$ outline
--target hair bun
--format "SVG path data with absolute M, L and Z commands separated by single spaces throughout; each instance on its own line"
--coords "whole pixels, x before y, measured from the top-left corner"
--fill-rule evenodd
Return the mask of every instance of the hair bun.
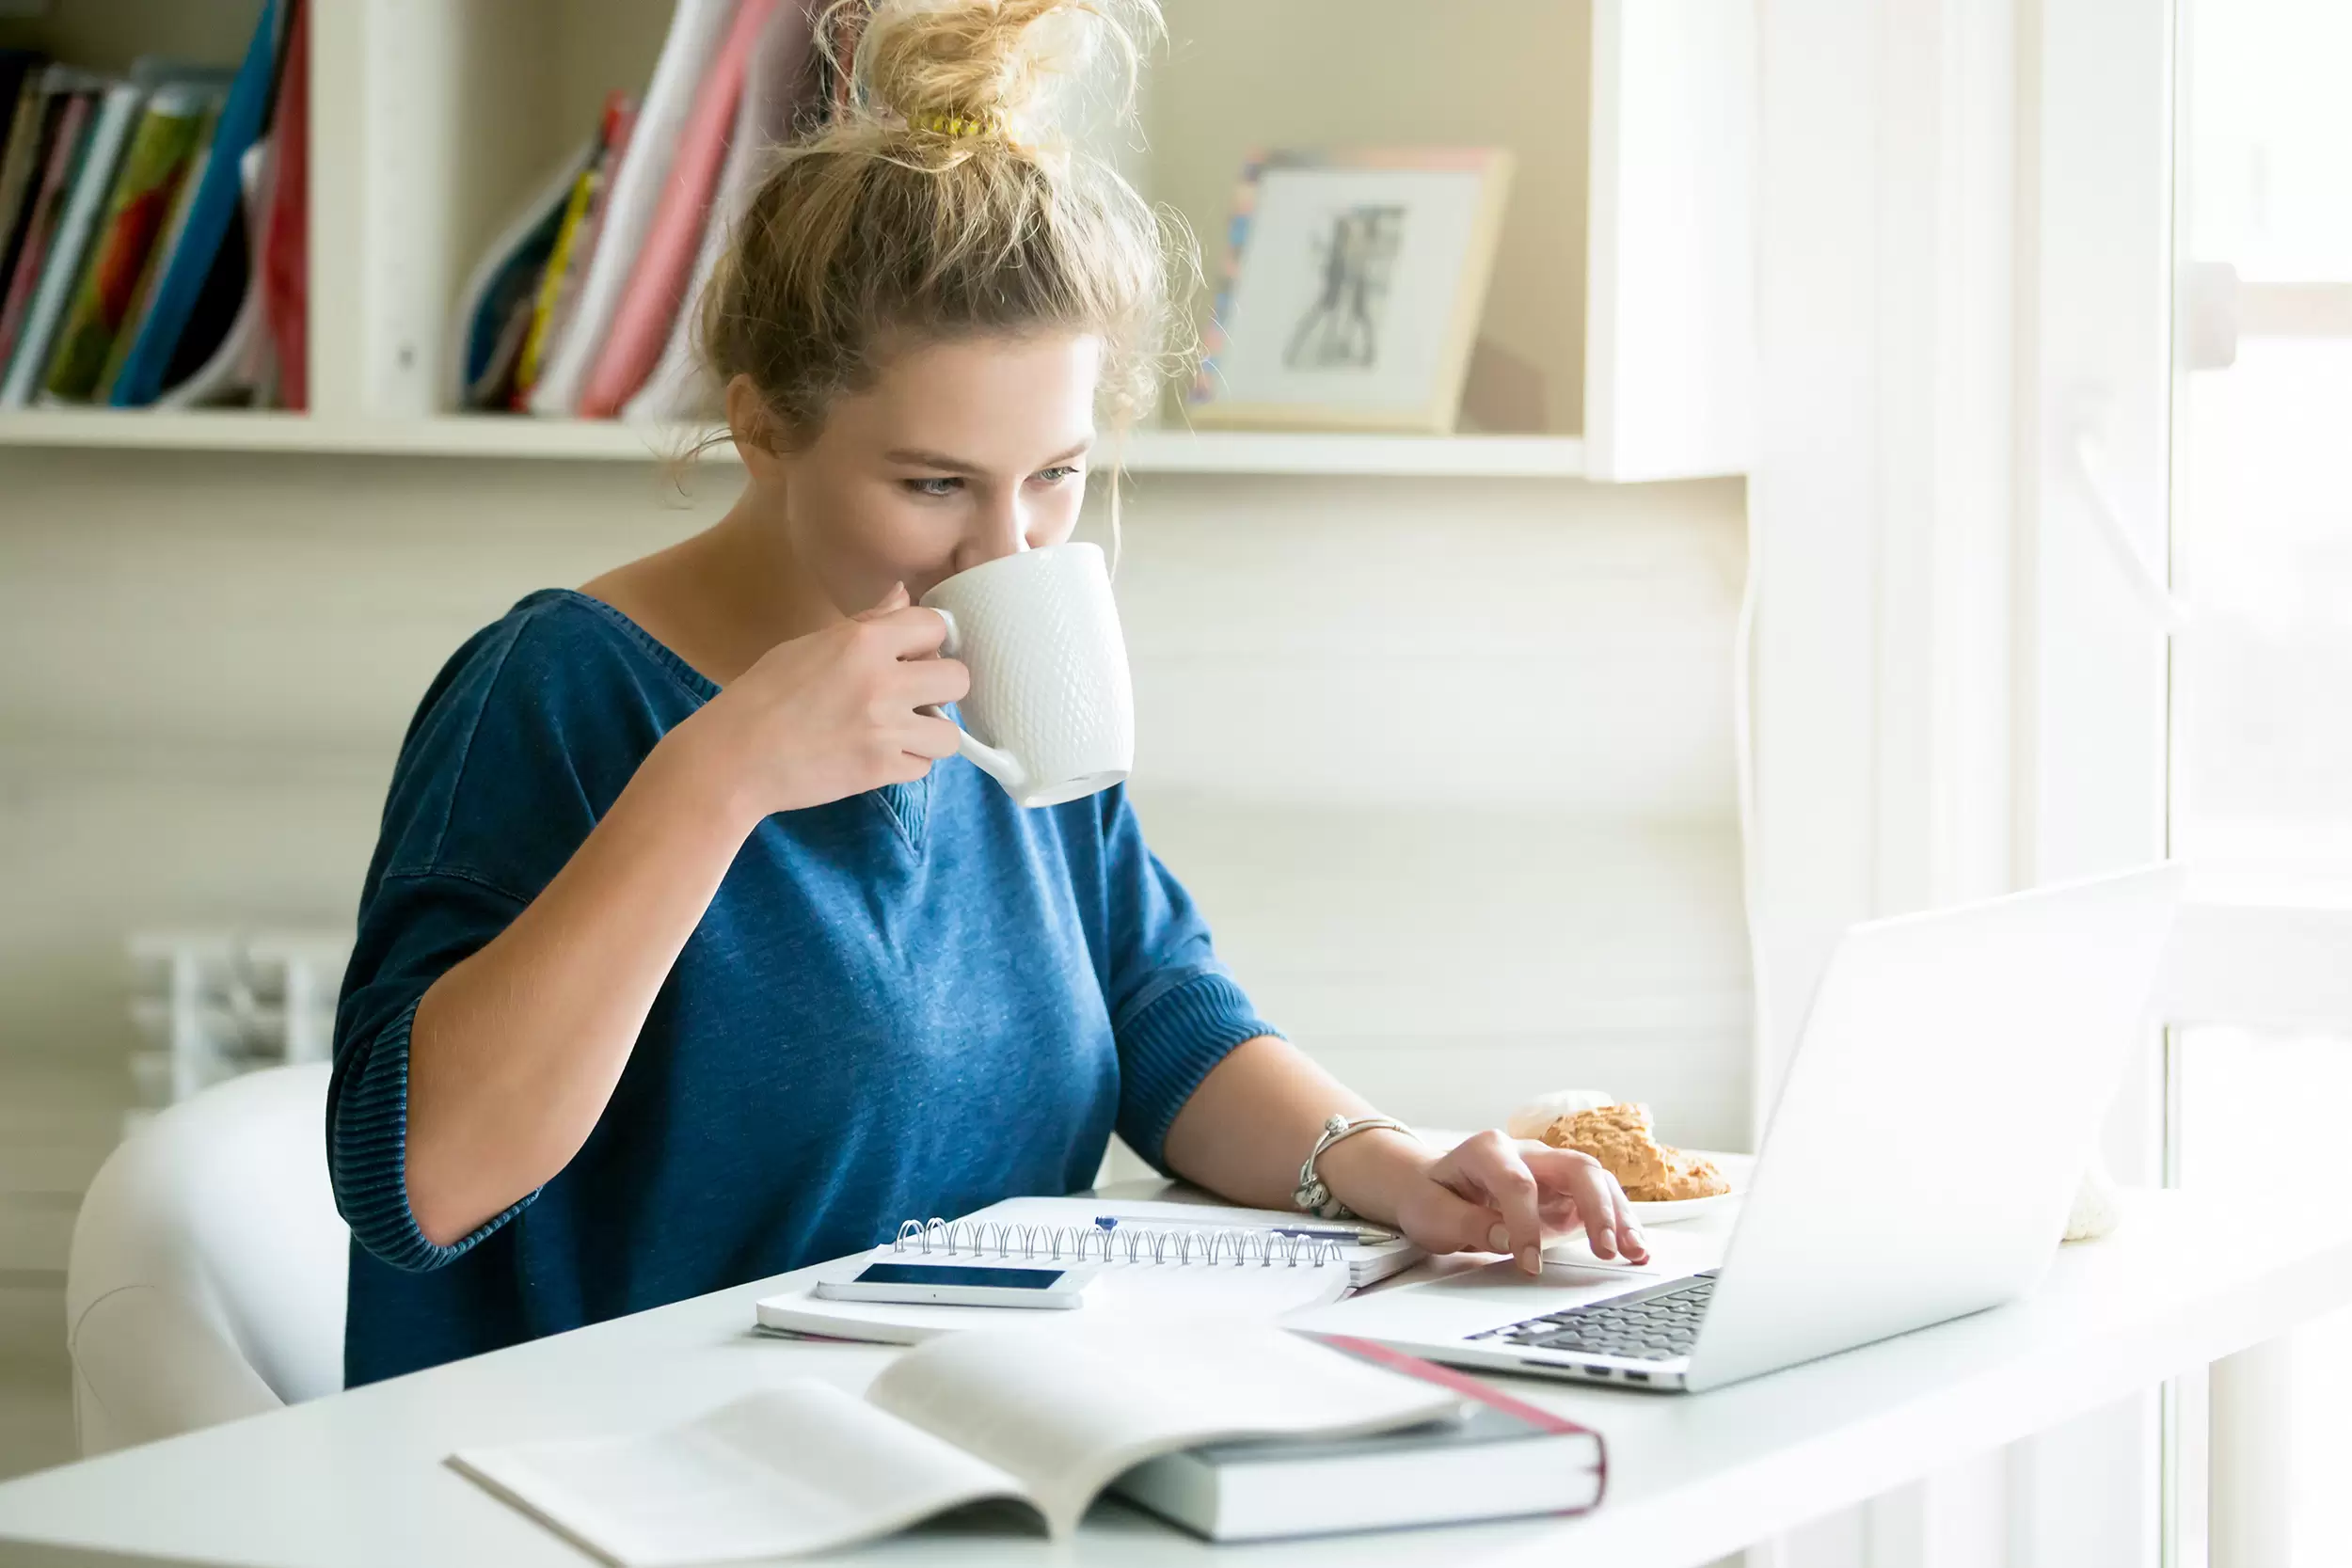
M 832 11 L 836 40 L 844 22 L 858 28 L 850 71 L 856 111 L 871 118 L 891 117 L 911 127 L 956 135 L 991 134 L 1027 143 L 1046 141 L 1063 119 L 1067 95 L 1103 89 L 1098 73 L 1107 78 L 1122 115 L 1132 104 L 1141 38 L 1157 37 L 1162 25 L 1157 0 L 837 0 Z

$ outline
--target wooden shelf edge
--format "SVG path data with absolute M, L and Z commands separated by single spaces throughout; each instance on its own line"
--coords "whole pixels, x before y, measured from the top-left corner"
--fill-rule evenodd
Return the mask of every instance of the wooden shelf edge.
M 0 448 L 172 451 L 559 461 L 663 461 L 688 450 L 695 433 L 687 427 L 487 416 L 447 416 L 412 420 L 335 420 L 276 412 L 212 411 L 167 412 L 33 409 L 0 414 Z M 1575 436 L 1395 436 L 1352 434 L 1150 430 L 1134 433 L 1124 443 L 1124 467 L 1136 474 L 1262 475 L 1576 479 L 1583 475 L 1583 445 Z M 714 461 L 733 460 L 732 450 L 723 445 L 707 454 Z

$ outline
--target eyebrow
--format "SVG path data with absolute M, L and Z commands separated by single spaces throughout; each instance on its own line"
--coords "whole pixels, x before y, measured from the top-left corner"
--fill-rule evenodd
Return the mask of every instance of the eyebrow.
M 987 471 L 983 467 L 950 455 L 920 449 L 894 449 L 885 453 L 886 460 L 907 466 L 930 468 L 964 475 L 982 475 Z M 1057 466 L 1087 453 L 1096 438 L 1090 435 L 1041 464 L 1041 467 Z

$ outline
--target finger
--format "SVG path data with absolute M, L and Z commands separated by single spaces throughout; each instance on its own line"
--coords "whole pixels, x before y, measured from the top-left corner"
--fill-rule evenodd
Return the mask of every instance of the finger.
M 1634 1217 L 1630 1202 L 1618 1187 L 1615 1208 L 1619 1246 L 1627 1259 L 1634 1263 L 1645 1263 L 1650 1259 L 1645 1238 Z
M 1500 1214 L 1504 1244 L 1497 1249 L 1511 1252 L 1523 1271 L 1531 1275 L 1540 1274 L 1543 1239 L 1538 1183 L 1517 1148 L 1506 1139 L 1485 1140 L 1455 1151 L 1465 1172 L 1478 1181 Z
M 1617 1203 L 1619 1196 L 1614 1180 L 1592 1157 L 1571 1150 L 1528 1146 L 1523 1156 L 1531 1171 L 1547 1189 L 1571 1197 L 1581 1217 L 1590 1247 L 1597 1259 L 1607 1260 L 1616 1258 Z
M 1538 1208 L 1548 1242 L 1578 1227 L 1581 1216 L 1572 1198 L 1546 1192 L 1539 1198 Z
M 906 587 L 902 581 L 894 584 L 889 592 L 875 605 L 850 618 L 859 621 L 869 621 L 878 619 L 906 608 L 911 602 Z
M 930 760 L 935 760 L 957 754 L 961 747 L 961 732 L 955 723 L 943 718 L 916 713 L 898 739 L 903 752 Z
M 923 707 L 961 701 L 970 692 L 970 668 L 961 660 L 946 658 L 906 661 L 898 677 L 899 690 L 911 706 Z
M 885 655 L 899 659 L 919 659 L 937 653 L 946 637 L 946 621 L 934 610 L 901 604 L 886 610 L 881 607 L 859 617 L 862 635 Z

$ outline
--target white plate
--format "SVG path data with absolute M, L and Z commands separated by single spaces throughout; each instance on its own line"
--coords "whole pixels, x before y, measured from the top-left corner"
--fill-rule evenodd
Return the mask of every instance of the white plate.
M 1645 1226 L 1666 1224 L 1692 1219 L 1735 1201 L 1740 1195 L 1736 1185 L 1730 1192 L 1708 1196 L 1683 1200 L 1630 1201 L 1629 1207 L 1636 1222 Z

